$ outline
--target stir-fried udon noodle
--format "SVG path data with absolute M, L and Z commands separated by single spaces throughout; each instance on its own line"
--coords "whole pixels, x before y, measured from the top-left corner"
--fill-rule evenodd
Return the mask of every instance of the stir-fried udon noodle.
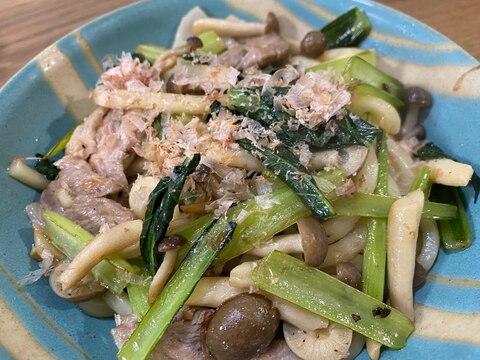
M 111 331 L 122 359 L 156 358 L 161 359 L 353 359 L 365 346 L 372 359 L 379 358 L 381 347 L 402 348 L 414 327 L 413 294 L 434 263 L 441 242 L 447 248 L 467 248 L 470 240 L 457 186 L 466 186 L 474 173 L 470 165 L 459 163 L 426 140 L 420 116 L 433 105 L 429 91 L 389 76 L 376 66 L 375 52 L 353 47 L 366 37 L 371 27 L 365 14 L 355 8 L 318 31 L 312 31 L 299 40 L 284 38 L 276 16 L 270 13 L 265 23 L 245 22 L 233 17 L 214 20 L 196 8 L 182 20 L 172 48 L 141 44 L 134 52 L 104 58 L 105 70 L 91 94 L 97 108 L 35 165 L 38 171 L 27 166 L 24 159 L 15 159 L 9 170 L 14 177 L 42 190 L 40 201 L 26 207 L 35 233 L 31 254 L 41 265 L 25 281 L 32 282 L 45 274 L 57 296 L 78 303 L 83 312 L 98 317 L 115 316 L 116 327 Z M 49 163 L 49 158 L 63 148 L 64 155 Z

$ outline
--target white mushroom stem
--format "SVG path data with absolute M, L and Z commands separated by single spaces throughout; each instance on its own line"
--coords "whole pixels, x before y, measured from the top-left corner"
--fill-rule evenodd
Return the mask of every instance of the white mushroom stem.
M 155 300 L 160 293 L 164 287 L 174 269 L 177 257 L 178 249 L 173 249 L 165 252 L 164 258 L 160 266 L 154 276 L 150 285 L 148 293 L 148 303 L 153 304 Z
M 257 248 L 253 249 L 247 253 L 253 255 L 260 257 L 264 257 L 269 255 L 273 250 L 277 250 L 284 253 L 293 254 L 303 254 L 303 249 L 300 234 L 291 234 L 287 235 L 282 235 L 276 236 L 270 241 Z
M 266 23 L 247 22 L 240 20 L 230 20 L 214 18 L 203 18 L 197 20 L 193 23 L 192 30 L 192 35 L 199 35 L 204 32 L 212 30 L 222 37 L 249 37 L 262 35 L 266 33 Z
M 304 331 L 286 322 L 283 325 L 283 332 L 285 340 L 290 349 L 298 356 L 302 359 L 307 360 L 337 360 L 344 359 L 348 356 L 353 334 L 352 330 L 331 321 L 327 328 L 313 331 Z
M 184 113 L 200 115 L 210 113 L 210 104 L 212 100 L 206 96 L 176 94 L 170 93 L 158 93 L 147 91 L 145 92 L 141 91 L 111 90 L 102 85 L 96 87 L 92 94 L 94 101 L 97 105 L 112 109 L 155 109 L 160 112 L 175 113 Z
M 28 186 L 37 190 L 41 191 L 45 189 L 49 185 L 50 181 L 45 178 L 45 176 L 40 173 L 27 165 L 25 162 L 26 158 L 15 158 L 10 164 L 8 168 L 8 172 L 10 176 Z
M 424 194 L 421 190 L 417 190 L 395 201 L 389 212 L 387 231 L 387 279 L 390 301 L 393 306 L 405 314 L 409 319 L 414 320 L 413 296 L 413 281 L 415 265 L 417 236 L 424 202 Z
M 316 267 L 320 266 L 323 262 L 327 254 L 328 248 L 327 236 L 324 228 L 321 222 L 312 216 L 307 216 L 297 221 L 297 224 L 301 239 L 304 256 L 304 260 L 308 265 Z
M 322 223 L 324 228 L 327 235 L 328 243 L 331 244 L 337 241 L 347 235 L 355 226 L 360 218 L 356 216 L 336 216 Z
M 327 255 L 322 265 L 323 268 L 336 265 L 337 263 L 348 262 L 355 258 L 360 253 L 362 253 L 365 246 L 366 236 L 366 226 L 364 221 L 361 221 L 353 230 L 340 240 L 329 246 Z
M 239 294 L 247 292 L 248 290 L 242 287 L 235 287 L 230 285 L 230 279 L 227 277 L 214 276 L 216 277 L 203 277 L 197 284 L 194 290 L 186 302 L 186 305 L 191 306 L 198 306 L 215 308 L 219 306 L 227 300 Z
M 326 150 L 312 153 L 312 157 L 310 158 L 309 167 L 313 170 L 320 170 L 326 167 L 338 167 L 344 172 L 346 176 L 350 176 L 356 173 L 361 168 L 365 161 L 367 156 L 368 150 L 365 146 L 358 145 L 354 145 L 338 151 L 336 150 Z
M 421 220 L 420 227 L 423 239 L 422 249 L 417 257 L 417 261 L 423 268 L 427 272 L 430 270 L 438 254 L 440 242 L 440 237 L 438 228 L 435 220 Z
M 142 227 L 142 220 L 133 220 L 118 225 L 110 229 L 106 232 L 98 235 L 87 244 L 77 255 L 68 266 L 60 277 L 59 281 L 62 285 L 64 290 L 68 289 L 81 279 L 96 265 L 102 260 L 109 256 L 119 252 L 124 249 L 138 242 L 139 240 Z
M 430 180 L 434 183 L 440 184 L 448 186 L 467 186 L 473 174 L 473 169 L 471 165 L 458 162 L 448 159 L 437 159 L 426 161 L 426 165 L 431 168 L 431 175 Z
M 366 339 L 366 346 L 368 354 L 371 360 L 378 360 L 380 357 L 381 344 L 371 339 Z

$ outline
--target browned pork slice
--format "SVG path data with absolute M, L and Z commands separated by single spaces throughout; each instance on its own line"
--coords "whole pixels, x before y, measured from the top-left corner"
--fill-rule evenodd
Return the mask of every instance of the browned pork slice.
M 106 198 L 109 195 L 118 193 L 121 189 L 116 183 L 109 179 L 99 175 L 93 171 L 91 167 L 86 161 L 72 158 L 71 156 L 66 156 L 54 164 L 61 170 L 56 180 L 52 181 L 47 188 L 41 195 L 40 204 L 42 209 L 54 211 L 68 218 L 94 234 L 98 233 L 101 225 L 106 224 L 110 226 L 114 226 L 122 222 L 134 219 L 133 213 L 113 200 Z
M 278 35 L 275 33 L 271 33 L 256 37 L 247 38 L 236 44 L 226 51 L 218 56 L 218 63 L 229 65 L 238 69 L 243 70 L 256 65 L 261 68 L 267 65 L 281 62 L 287 59 L 290 53 L 290 45 Z
M 200 344 L 200 340 L 202 325 L 208 317 L 214 310 L 210 309 L 187 307 L 183 312 L 183 318 L 171 324 L 168 329 L 155 348 L 152 354 L 152 359 L 173 360 L 204 360 L 208 358 L 201 352 Z
M 65 154 L 68 155 L 85 160 L 93 153 L 97 151 L 97 145 L 95 139 L 96 132 L 103 122 L 103 119 L 108 110 L 107 108 L 97 107 L 74 131 L 65 149 Z
M 111 110 L 105 117 L 103 123 L 98 129 L 95 135 L 95 139 L 97 146 L 97 151 L 90 156 L 89 162 L 93 170 L 100 175 L 110 179 L 121 188 L 125 190 L 129 184 L 125 175 L 125 170 L 133 159 L 135 153 L 134 148 L 140 147 L 140 143 L 145 131 L 146 127 L 152 123 L 157 113 L 151 111 L 131 110 L 124 112 L 120 110 Z

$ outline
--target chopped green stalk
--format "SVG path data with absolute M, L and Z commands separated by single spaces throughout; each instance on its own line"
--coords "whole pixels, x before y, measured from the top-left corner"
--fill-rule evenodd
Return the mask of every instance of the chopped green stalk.
M 265 195 L 255 197 L 229 209 L 226 215 L 228 221 L 237 221 L 239 215 L 242 220 L 238 222 L 238 226 L 232 240 L 221 252 L 216 262 L 222 263 L 245 253 L 269 240 L 276 234 L 294 224 L 301 218 L 312 214 L 295 193 L 289 187 L 283 187 Z M 344 202 L 341 198 L 333 202 L 334 208 L 337 202 L 342 213 L 349 214 L 348 208 L 351 203 L 354 215 L 386 218 L 392 204 L 398 198 L 364 194 L 357 194 L 352 197 L 346 197 Z M 177 264 L 185 257 L 193 242 L 212 220 L 214 215 L 208 214 L 190 223 L 174 228 L 168 233 L 180 235 L 187 239 L 187 243 L 180 249 Z M 440 218 L 449 219 L 456 217 L 456 206 L 426 202 L 423 218 Z M 334 192 L 325 196 L 331 201 L 335 195 Z
M 424 192 L 428 199 L 428 195 L 430 187 L 430 181 L 431 171 L 430 167 L 426 166 L 424 166 L 418 173 L 411 184 L 410 191 L 420 190 Z
M 330 48 L 357 46 L 361 41 L 367 37 L 371 29 L 371 25 L 367 17 L 359 8 L 356 7 L 341 15 L 334 20 L 323 27 L 320 31 L 325 35 L 327 42 L 327 47 Z
M 58 214 L 50 211 L 45 211 L 43 215 L 46 224 L 45 229 L 45 233 L 51 243 L 63 253 L 71 260 L 78 254 L 94 236 L 78 225 Z M 101 260 L 91 271 L 96 281 L 102 284 L 112 292 L 120 295 L 127 284 L 127 279 L 140 278 L 134 274 L 129 272 L 123 268 L 124 264 L 115 260 Z
M 367 220 L 367 236 L 364 254 L 362 281 L 362 290 L 368 295 L 378 300 L 383 300 L 386 271 L 387 218 L 372 218 Z M 375 191 L 376 194 L 384 196 L 388 195 L 388 160 L 387 135 L 384 130 L 378 144 L 378 165 L 379 165 L 377 185 Z
M 366 84 L 361 84 L 355 86 L 352 91 L 355 94 L 363 96 L 371 96 L 379 98 L 389 103 L 398 109 L 404 107 L 404 102 L 397 97 L 392 95 L 385 91 L 374 86 Z
M 176 166 L 171 177 L 165 177 L 161 179 L 150 195 L 140 238 L 140 248 L 142 256 L 146 264 L 148 273 L 153 276 L 161 264 L 161 256 L 157 249 L 158 244 L 162 241 L 166 233 L 176 205 L 177 205 L 187 176 L 191 174 L 199 164 L 200 158 L 200 154 L 196 154 L 190 159 L 186 159 L 181 166 Z
M 311 211 L 314 216 L 321 220 L 326 219 L 335 215 L 333 208 L 329 202 L 321 192 L 313 181 L 307 170 L 303 167 L 291 152 L 283 146 L 278 146 L 275 152 L 267 148 L 262 149 L 254 145 L 247 139 L 236 140 L 240 146 L 254 155 L 258 157 L 259 155 L 264 158 L 264 165 L 276 175 L 292 189 L 302 201 Z
M 472 238 L 470 227 L 464 205 L 463 197 L 460 189 L 456 187 L 451 187 L 439 185 L 432 186 L 432 198 L 436 200 L 455 205 L 458 210 L 457 217 L 450 220 L 444 220 L 438 221 L 442 246 L 446 249 L 453 250 L 463 250 L 471 246 Z
M 326 61 L 312 66 L 306 69 L 306 71 L 317 71 L 321 70 L 324 71 L 330 68 L 334 71 L 336 75 L 341 75 L 344 70 L 346 65 L 352 56 Z M 374 50 L 369 50 L 361 52 L 355 55 L 361 58 L 369 63 L 374 66 L 376 65 L 376 56 Z
M 334 201 L 333 202 L 333 206 L 337 214 L 338 215 L 376 217 L 387 217 L 391 206 L 398 198 L 391 196 L 383 196 L 371 194 L 355 193 L 353 196 L 341 197 Z M 422 215 L 422 219 L 453 219 L 457 217 L 457 207 L 453 205 L 433 202 L 425 202 Z
M 70 139 L 76 127 L 74 127 L 66 133 L 47 153 L 47 154 L 43 157 L 47 159 L 52 157 L 58 154 L 65 149 L 66 145 Z
M 402 89 L 404 88 L 403 84 L 398 80 L 390 76 L 371 64 L 357 56 L 353 56 L 348 62 L 344 71 L 344 77 L 346 81 L 353 84 L 357 83 L 368 84 L 384 91 L 398 98 Z
M 139 55 L 145 59 L 151 64 L 154 64 L 158 57 L 168 49 L 164 47 L 152 44 L 142 44 L 137 46 L 134 50 L 134 55 Z
M 141 285 L 128 285 L 127 287 L 128 297 L 134 314 L 140 319 L 142 319 L 149 309 L 151 307 L 148 303 L 148 291 L 150 286 L 150 282 L 145 283 L 147 284 Z
M 207 228 L 203 235 L 198 238 L 185 258 L 145 316 L 118 354 L 118 359 L 146 359 L 165 332 L 176 314 L 188 298 L 198 282 L 217 256 L 219 252 L 230 240 L 235 229 L 236 223 L 229 223 L 223 219 L 219 219 L 213 226 Z
M 203 46 L 195 51 L 198 54 L 208 54 L 206 53 L 218 54 L 227 49 L 225 42 L 221 39 L 215 31 L 211 30 L 198 35 L 198 36 L 202 42 Z
M 386 346 L 396 349 L 404 347 L 408 337 L 414 329 L 412 322 L 399 311 L 374 298 L 369 296 L 325 273 L 289 255 L 274 250 L 270 255 L 259 261 L 252 274 L 255 285 L 262 290 L 351 329 Z

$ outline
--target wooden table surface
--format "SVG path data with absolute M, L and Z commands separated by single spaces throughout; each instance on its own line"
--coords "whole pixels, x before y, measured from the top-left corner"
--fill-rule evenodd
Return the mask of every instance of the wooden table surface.
M 62 36 L 86 22 L 102 14 L 135 1 L 128 0 L 0 0 L 0 86 L 26 63 L 43 49 Z M 380 2 L 406 13 L 433 27 L 458 43 L 476 58 L 480 60 L 480 0 L 380 0 Z

